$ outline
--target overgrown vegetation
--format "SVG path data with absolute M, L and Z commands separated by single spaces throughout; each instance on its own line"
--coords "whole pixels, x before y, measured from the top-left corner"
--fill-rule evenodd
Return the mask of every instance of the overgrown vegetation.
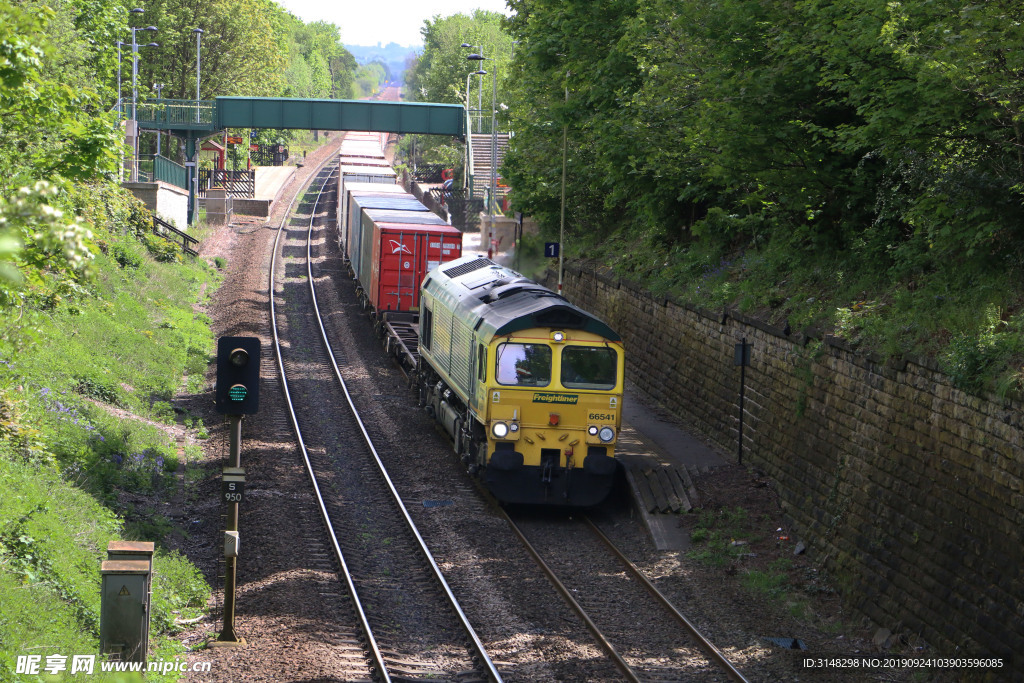
M 209 589 L 189 561 L 163 547 L 172 527 L 155 510 L 155 502 L 184 495 L 190 467 L 167 427 L 177 421 L 169 400 L 184 386 L 191 391 L 200 391 L 213 344 L 208 320 L 192 311 L 203 289 L 215 285 L 215 276 L 205 265 L 167 256 L 163 244 L 154 244 L 140 222 L 146 210 L 127 193 L 107 184 L 73 192 L 62 199 L 79 214 L 92 235 L 91 275 L 78 278 L 71 289 L 55 291 L 45 276 L 36 288 L 25 283 L 16 314 L 0 321 L 0 596 L 0 680 L 12 679 L 17 656 L 40 648 L 56 654 L 95 653 L 98 647 L 99 567 L 110 539 L 155 540 L 158 546 L 151 624 L 155 635 L 175 632 L 174 620 L 203 610 Z M 171 656 L 176 650 L 158 638 L 161 656 Z
M 1024 321 L 1024 159 L 1021 155 L 1024 94 L 1020 79 L 1024 30 L 1008 4 L 865 0 L 840 5 L 812 0 L 793 3 L 626 0 L 604 3 L 511 0 L 516 15 L 507 23 L 517 45 L 510 87 L 512 127 L 516 133 L 502 173 L 515 189 L 514 207 L 536 217 L 550 237 L 558 230 L 563 127 L 568 137 L 567 253 L 608 263 L 620 274 L 656 290 L 711 309 L 730 305 L 800 331 L 810 328 L 841 335 L 857 347 L 890 355 L 917 354 L 935 357 L 962 389 L 1020 391 L 1024 356 L 1019 334 Z
M 102 112 L 104 55 L 90 46 L 115 35 L 117 7 L 101 3 L 75 7 L 55 2 L 55 12 L 40 3 L 11 4 L 0 0 L 0 159 L 6 172 L 0 177 L 0 680 L 14 680 L 17 656 L 33 653 L 69 655 L 98 653 L 99 567 L 111 539 L 157 541 L 151 617 L 156 657 L 174 655 L 174 619 L 204 608 L 209 589 L 192 564 L 164 546 L 170 528 L 155 510 L 157 501 L 180 496 L 189 469 L 167 427 L 176 419 L 168 400 L 182 388 L 200 390 L 212 345 L 209 322 L 192 310 L 203 289 L 215 285 L 215 276 L 203 263 L 183 262 L 177 246 L 151 234 L 152 218 L 140 202 L 111 182 L 119 150 L 112 118 Z

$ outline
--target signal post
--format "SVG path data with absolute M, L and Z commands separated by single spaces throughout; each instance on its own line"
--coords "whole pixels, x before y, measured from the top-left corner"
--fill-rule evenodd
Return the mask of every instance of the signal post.
M 230 426 L 229 443 L 229 465 L 224 468 L 222 479 L 222 497 L 228 506 L 227 523 L 224 537 L 225 575 L 223 628 L 217 639 L 207 644 L 211 646 L 241 646 L 246 641 L 235 634 L 234 619 L 237 562 L 240 546 L 238 525 L 239 519 L 239 505 L 244 499 L 244 470 L 241 466 L 241 425 L 244 415 L 258 413 L 261 341 L 254 337 L 221 337 L 218 341 L 216 397 L 217 412 L 228 416 Z

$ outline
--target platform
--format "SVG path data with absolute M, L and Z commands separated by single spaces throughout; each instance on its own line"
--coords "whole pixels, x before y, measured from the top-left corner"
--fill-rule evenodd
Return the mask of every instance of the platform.
M 234 212 L 243 215 L 269 218 L 273 209 L 273 204 L 280 196 L 284 188 L 294 176 L 298 167 L 292 166 L 257 166 L 255 170 L 255 195 L 252 199 L 242 198 L 235 198 L 233 202 Z
M 255 171 L 255 199 L 261 199 L 274 201 L 280 194 L 283 188 L 292 178 L 297 170 L 296 166 L 256 166 Z
M 681 550 L 689 547 L 689 536 L 679 523 L 679 516 L 702 506 L 694 481 L 696 476 L 713 468 L 727 464 L 712 448 L 692 435 L 671 419 L 660 416 L 657 410 L 647 405 L 633 392 L 627 391 L 624 401 L 623 423 L 616 454 L 618 459 L 623 463 L 636 510 L 640 513 L 654 543 L 659 550 Z

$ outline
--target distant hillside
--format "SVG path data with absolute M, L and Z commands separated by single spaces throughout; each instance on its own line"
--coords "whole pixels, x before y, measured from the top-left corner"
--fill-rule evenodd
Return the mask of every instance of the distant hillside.
M 402 46 L 393 42 L 386 45 L 379 44 L 371 46 L 345 45 L 346 49 L 353 54 L 358 64 L 362 65 L 376 61 L 383 63 L 387 66 L 393 79 L 400 83 L 404 82 L 404 73 L 408 61 L 422 51 L 422 46 Z

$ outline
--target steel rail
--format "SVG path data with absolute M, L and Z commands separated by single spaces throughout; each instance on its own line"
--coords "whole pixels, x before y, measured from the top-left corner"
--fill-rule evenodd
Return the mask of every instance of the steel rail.
M 685 617 L 647 578 L 641 571 L 597 526 L 587 515 L 583 517 L 590 528 L 618 558 L 632 574 L 667 610 L 691 635 L 710 658 L 726 671 L 730 678 L 738 683 L 749 683 L 742 673 L 738 671 L 722 652 L 709 641 L 690 620 Z
M 325 349 L 328 357 L 365 442 L 371 452 L 381 474 L 410 530 L 414 536 L 423 554 L 432 568 L 433 573 L 461 622 L 464 629 L 470 637 L 473 647 L 492 680 L 499 683 L 503 680 L 475 630 L 470 623 L 414 522 L 391 479 L 363 422 L 335 359 L 335 355 L 324 326 L 316 295 L 316 289 L 312 271 L 311 249 L 313 226 L 311 220 L 307 240 L 307 274 L 312 300 Z M 312 213 L 316 213 L 316 204 Z
M 626 679 L 632 683 L 641 683 L 642 680 L 623 658 L 608 640 L 579 603 L 575 600 L 570 591 L 560 580 L 504 509 L 499 506 L 495 500 L 491 498 L 494 507 L 506 521 L 531 555 L 561 595 L 584 622 L 589 631 Z
M 280 237 L 291 213 L 296 199 L 312 184 L 312 180 L 296 194 L 285 213 L 274 242 L 270 268 L 269 291 L 271 322 L 276 358 L 284 395 L 298 444 L 304 460 L 323 520 L 327 529 L 336 556 L 358 616 L 362 628 L 366 636 L 372 659 L 383 681 L 390 683 L 391 678 L 361 602 L 357 590 L 330 520 L 329 514 L 308 454 L 290 395 L 279 340 L 274 299 L 274 288 L 276 261 Z M 322 171 L 324 166 L 334 160 L 334 155 L 330 155 L 327 160 L 318 168 L 314 176 Z M 315 203 L 310 223 L 315 216 Z M 316 202 L 323 191 L 322 186 Z

